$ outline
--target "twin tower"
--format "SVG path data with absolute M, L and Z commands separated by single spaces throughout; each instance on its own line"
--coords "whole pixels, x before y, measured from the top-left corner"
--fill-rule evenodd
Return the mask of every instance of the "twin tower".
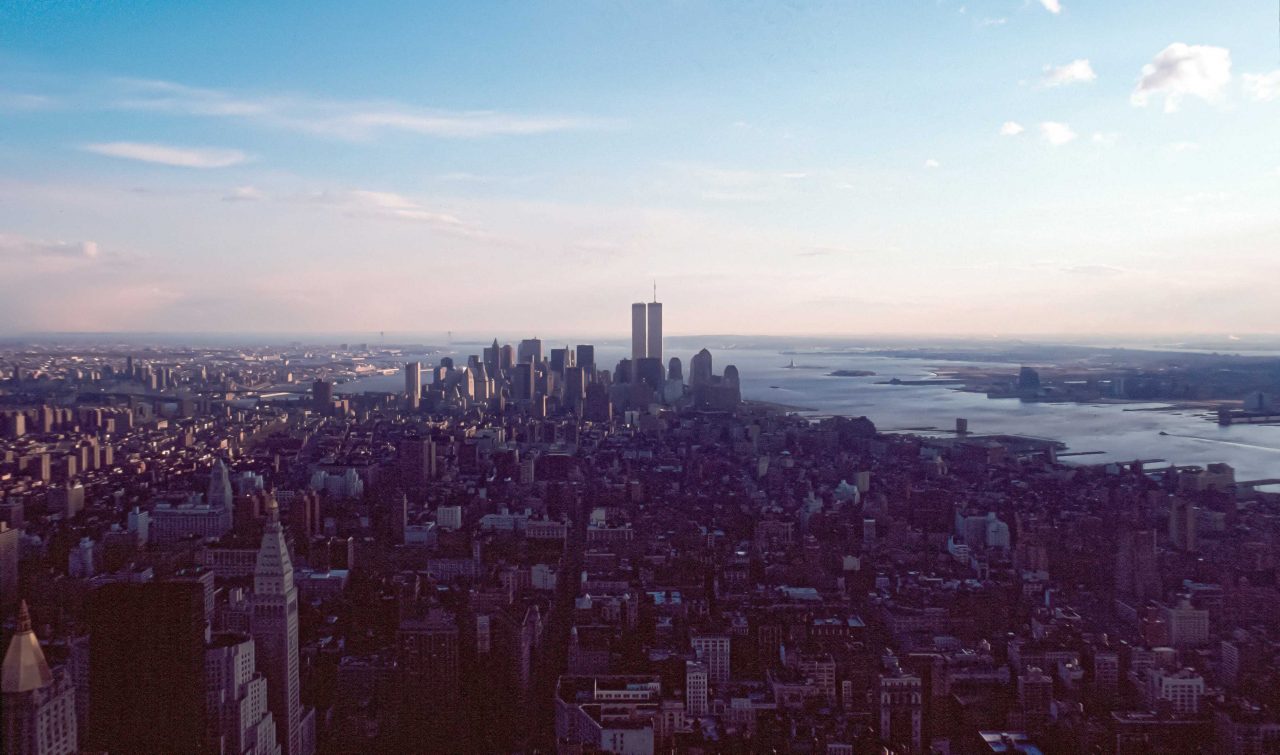
M 662 304 L 655 301 L 648 303 L 639 302 L 632 305 L 632 341 L 631 358 L 633 364 L 639 364 L 639 360 L 647 358 L 655 359 L 661 362 L 662 356 Z

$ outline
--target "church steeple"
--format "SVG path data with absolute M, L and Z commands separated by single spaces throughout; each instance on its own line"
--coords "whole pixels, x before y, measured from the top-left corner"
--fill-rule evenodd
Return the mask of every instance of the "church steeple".
M 29 692 L 48 686 L 53 682 L 53 677 L 42 650 L 32 628 L 32 622 L 25 599 L 19 607 L 17 631 L 12 638 L 4 658 L 2 676 L 0 687 L 5 694 L 17 694 Z

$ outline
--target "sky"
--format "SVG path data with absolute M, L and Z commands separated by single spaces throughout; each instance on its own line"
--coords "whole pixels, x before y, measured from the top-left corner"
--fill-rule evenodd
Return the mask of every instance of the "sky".
M 0 5 L 0 332 L 493 332 L 626 333 L 631 301 L 663 299 L 667 333 L 954 335 L 1273 333 L 1280 331 L 1280 9 L 1273 0 L 1130 2 L 1107 0 L 626 1 L 520 2 L 86 2 L 9 0 Z

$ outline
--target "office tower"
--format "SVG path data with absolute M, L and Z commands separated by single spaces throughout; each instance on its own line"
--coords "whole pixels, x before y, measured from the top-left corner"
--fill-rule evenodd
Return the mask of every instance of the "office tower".
M 588 377 L 592 376 L 595 371 L 595 362 L 594 345 L 577 345 L 575 348 L 575 364 L 585 370 Z
M 541 340 L 536 338 L 525 339 L 520 342 L 517 352 L 517 360 L 522 363 L 531 361 L 536 365 L 540 365 L 543 360 L 543 348 Z
M 632 340 L 631 359 L 633 363 L 647 356 L 646 304 L 641 302 L 632 304 Z
M 1134 530 L 1127 526 L 1122 526 L 1119 532 L 1114 574 L 1115 589 L 1120 595 L 1140 601 L 1159 596 L 1162 590 L 1158 562 L 1155 531 L 1151 529 Z
M 1168 522 L 1168 534 L 1171 545 L 1186 551 L 1194 551 L 1197 547 L 1197 510 L 1190 500 L 1174 495 L 1170 500 L 1170 512 Z
M 635 374 L 635 382 L 641 382 L 647 384 L 656 393 L 661 394 L 665 381 L 665 373 L 661 360 L 650 357 L 646 357 L 633 364 L 632 368 Z
M 206 496 L 206 504 L 212 509 L 232 509 L 234 502 L 233 492 L 228 469 L 221 458 L 216 458 L 212 467 L 209 484 Z
M 630 359 L 621 359 L 615 367 L 613 378 L 613 382 L 618 384 L 631 382 L 633 370 L 636 363 Z
M 606 423 L 612 421 L 612 405 L 609 399 L 608 391 L 605 386 L 599 383 L 591 383 L 587 385 L 583 408 L 583 418 L 589 421 Z
M 19 586 L 19 550 L 20 530 L 15 527 L 11 527 L 5 522 L 0 522 L 0 611 L 8 611 L 17 601 Z
M 20 412 L 14 412 L 8 416 L 9 438 L 14 439 L 20 438 L 26 433 L 25 424 L 25 415 Z
M 563 400 L 564 406 L 575 413 L 580 413 L 586 394 L 586 381 L 584 368 L 580 366 L 572 366 L 565 369 Z
M 459 682 L 459 632 L 455 616 L 444 609 L 432 608 L 424 616 L 412 616 L 401 619 L 397 631 L 397 654 L 410 685 L 435 703 L 455 701 Z
M 647 357 L 661 361 L 662 357 L 662 340 L 663 336 L 662 303 L 655 301 L 647 304 Z
M 681 360 L 677 357 L 672 357 L 669 361 L 668 372 L 667 376 L 668 380 L 683 382 L 683 372 Z
M 212 636 L 205 650 L 210 751 L 224 753 L 252 753 L 256 755 L 281 755 L 274 719 L 266 704 L 268 696 L 267 679 L 255 668 L 255 646 L 251 636 L 235 633 L 220 633 Z
M 501 347 L 499 354 L 499 369 L 504 371 L 513 369 L 516 362 L 514 349 L 509 343 Z
M 566 368 L 576 365 L 574 359 L 575 355 L 573 351 L 567 347 L 561 348 L 553 348 L 550 353 L 550 371 L 557 374 L 562 374 Z
M 879 735 L 880 739 L 901 747 L 900 751 L 914 754 L 922 752 L 923 735 L 922 706 L 922 683 L 920 677 L 903 671 L 894 657 L 890 654 L 884 661 L 885 668 L 878 680 L 878 693 Z
M 304 755 L 302 739 L 302 714 L 300 698 L 298 631 L 298 601 L 292 566 L 279 517 L 278 508 L 274 499 L 268 502 L 267 519 L 255 565 L 251 625 L 259 665 L 268 680 L 268 707 L 274 716 L 284 755 Z
M 474 399 L 479 402 L 483 402 L 487 403 L 492 396 L 492 382 L 490 379 L 490 371 L 487 364 L 482 362 L 475 367 L 474 372 L 474 383 L 475 389 Z
M 1024 728 L 1033 731 L 1041 730 L 1049 723 L 1053 697 L 1053 679 L 1036 667 L 1031 667 L 1018 677 L 1018 699 L 1022 714 Z
M 296 495 L 290 504 L 289 516 L 290 522 L 296 536 L 310 539 L 320 533 L 322 520 L 320 496 L 315 490 L 309 490 Z M 270 507 L 270 503 L 264 501 L 263 511 Z
M 690 381 L 690 386 L 695 387 L 703 385 L 708 385 L 712 382 L 713 370 L 712 354 L 705 348 L 697 353 L 691 360 Z
M 469 367 L 463 369 L 457 383 L 457 389 L 460 393 L 461 397 L 469 401 L 474 400 L 476 395 L 476 373 Z
M 533 399 L 534 375 L 532 362 L 523 361 L 516 365 L 512 397 L 515 401 L 524 401 Z
M 495 337 L 491 346 L 483 348 L 483 362 L 486 366 L 488 372 L 491 376 L 495 376 L 499 373 L 500 347 Z
M 1208 643 L 1210 635 L 1210 615 L 1208 610 L 1194 607 L 1188 597 L 1182 595 L 1175 606 L 1161 605 L 1161 617 L 1164 622 L 1169 645 L 1176 647 L 1199 647 Z
M 1153 705 L 1158 705 L 1161 700 L 1176 714 L 1193 715 L 1199 712 L 1201 698 L 1205 692 L 1205 679 L 1188 667 L 1176 671 L 1160 668 L 1148 669 L 1148 685 L 1147 696 Z
M 686 661 L 685 670 L 685 687 L 686 713 L 690 716 L 701 716 L 708 713 L 708 670 L 706 664 L 695 661 Z
M 68 755 L 78 752 L 77 728 L 74 681 L 66 669 L 51 670 L 32 628 L 32 623 L 25 601 L 19 608 L 17 630 L 11 639 L 4 657 L 1 689 L 3 694 L 4 751 L 16 755 Z
M 86 749 L 111 752 L 204 753 L 207 719 L 204 660 L 205 598 L 201 585 L 187 582 L 108 583 L 90 594 L 90 702 Z
M 436 472 L 436 449 L 434 440 L 429 437 L 405 437 L 400 443 L 397 450 L 399 457 L 400 469 L 407 483 L 420 486 L 435 478 Z
M 408 407 L 411 411 L 419 409 L 421 393 L 421 365 L 418 361 L 406 362 L 404 369 L 405 385 L 405 393 Z
M 696 635 L 691 638 L 691 644 L 698 659 L 706 664 L 710 683 L 720 685 L 727 684 L 730 679 L 730 637 L 726 635 Z
M 312 387 L 313 405 L 318 410 L 325 410 L 332 404 L 333 396 L 333 385 L 325 380 L 318 379 L 314 382 Z

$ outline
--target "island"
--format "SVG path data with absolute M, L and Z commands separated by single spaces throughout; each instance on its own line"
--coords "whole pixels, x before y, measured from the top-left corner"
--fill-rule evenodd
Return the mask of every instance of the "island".
M 874 371 L 861 370 L 835 370 L 827 374 L 830 376 L 843 377 L 868 377 L 877 375 Z

